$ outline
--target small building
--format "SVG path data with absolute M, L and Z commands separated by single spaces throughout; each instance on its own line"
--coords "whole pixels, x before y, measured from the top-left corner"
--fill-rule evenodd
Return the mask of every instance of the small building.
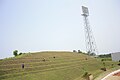
M 119 61 L 120 59 L 120 52 L 115 52 L 117 53 L 111 53 L 112 61 Z

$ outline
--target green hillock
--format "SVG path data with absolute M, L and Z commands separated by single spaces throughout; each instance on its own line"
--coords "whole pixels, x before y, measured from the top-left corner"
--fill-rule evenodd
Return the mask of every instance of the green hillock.
M 81 53 L 65 52 L 37 52 L 35 53 L 28 53 L 20 55 L 20 56 L 8 59 L 6 59 L 0 60 L 0 80 L 85 80 L 85 78 L 83 76 L 86 72 L 93 75 L 95 79 L 99 74 L 100 74 L 104 72 L 101 68 L 106 67 L 108 69 L 110 69 L 117 66 L 116 64 L 118 63 L 110 61 L 105 61 L 105 65 L 103 65 L 103 62 L 101 60 Z M 24 69 L 22 69 L 21 65 L 24 64 Z

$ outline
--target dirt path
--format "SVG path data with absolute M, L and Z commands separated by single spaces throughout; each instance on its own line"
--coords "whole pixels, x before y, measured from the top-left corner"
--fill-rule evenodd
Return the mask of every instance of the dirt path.
M 117 70 L 109 74 L 102 79 L 100 80 L 120 80 L 120 69 L 118 70 Z

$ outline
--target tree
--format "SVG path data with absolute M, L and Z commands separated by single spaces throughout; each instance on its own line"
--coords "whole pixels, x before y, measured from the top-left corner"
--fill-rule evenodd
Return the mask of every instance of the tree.
M 78 53 L 82 53 L 79 49 L 78 52 Z
M 98 57 L 103 58 L 110 58 L 111 56 L 111 54 L 100 54 L 102 55 L 98 55 Z
M 76 50 L 73 50 L 73 52 L 76 52 Z
M 16 56 L 18 55 L 18 50 L 14 50 L 16 51 L 13 51 L 13 55 Z

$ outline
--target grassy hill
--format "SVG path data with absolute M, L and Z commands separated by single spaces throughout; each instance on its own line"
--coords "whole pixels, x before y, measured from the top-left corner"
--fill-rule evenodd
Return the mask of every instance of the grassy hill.
M 65 52 L 37 52 L 35 53 L 28 53 L 21 55 L 17 57 L 8 59 L 0 60 L 0 80 L 83 80 L 85 79 L 81 77 L 86 73 L 84 72 L 87 72 L 93 75 L 95 79 L 100 73 L 105 72 L 99 69 L 103 67 L 103 61 L 102 63 L 101 59 L 97 59 L 81 53 Z M 108 69 L 110 69 L 117 66 L 115 62 L 109 61 L 105 61 L 105 67 Z M 25 68 L 23 69 L 21 68 L 21 64 L 25 63 Z M 113 65 L 113 66 L 110 65 L 114 64 Z M 45 62 L 44 60 L 45 58 Z

